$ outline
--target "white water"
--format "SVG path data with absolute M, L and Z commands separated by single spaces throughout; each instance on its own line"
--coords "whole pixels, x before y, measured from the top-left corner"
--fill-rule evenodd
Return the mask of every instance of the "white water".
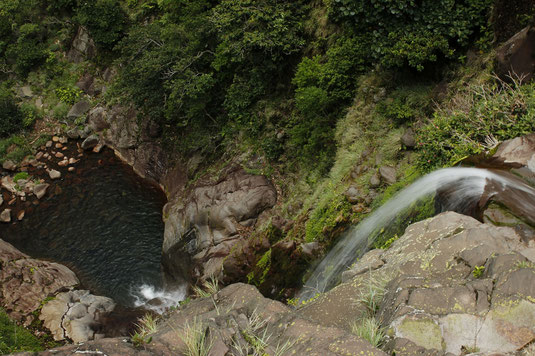
M 436 193 L 437 189 L 447 186 L 452 189 L 447 200 L 454 203 L 445 208 L 453 211 L 464 208 L 483 194 L 488 179 L 502 185 L 515 188 L 535 196 L 535 191 L 529 186 L 518 181 L 509 179 L 487 170 L 474 168 L 446 168 L 431 173 L 419 179 L 398 193 L 386 203 L 357 225 L 349 229 L 340 240 L 315 269 L 298 296 L 302 300 L 310 299 L 316 292 L 323 292 L 336 284 L 342 272 L 346 269 L 359 257 L 358 253 L 363 254 L 373 238 L 372 234 L 378 230 L 389 225 L 396 217 L 417 201 Z
M 187 285 L 183 285 L 174 290 L 170 291 L 158 289 L 151 285 L 144 284 L 131 293 L 134 299 L 134 303 L 135 307 L 141 307 L 148 310 L 151 310 L 159 314 L 161 314 L 173 307 L 177 307 L 181 301 L 182 301 L 186 298 L 187 290 Z

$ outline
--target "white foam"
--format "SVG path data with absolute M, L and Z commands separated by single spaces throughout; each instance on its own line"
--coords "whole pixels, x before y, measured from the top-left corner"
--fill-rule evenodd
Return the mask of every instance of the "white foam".
M 179 303 L 185 299 L 187 294 L 187 285 L 184 284 L 173 290 L 168 290 L 160 289 L 148 284 L 143 284 L 131 293 L 134 299 L 134 307 L 141 307 L 145 309 L 153 311 L 159 314 L 162 314 L 170 309 L 179 305 Z

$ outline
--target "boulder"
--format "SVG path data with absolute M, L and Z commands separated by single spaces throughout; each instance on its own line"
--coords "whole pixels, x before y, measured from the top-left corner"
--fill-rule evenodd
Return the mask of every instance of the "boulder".
M 79 26 L 77 33 L 72 43 L 71 48 L 67 54 L 68 59 L 76 63 L 80 63 L 85 59 L 94 57 L 96 54 L 96 47 L 93 40 L 91 39 L 87 30 L 83 26 Z
M 80 101 L 72 106 L 67 115 L 67 119 L 72 120 L 77 118 L 80 117 L 88 112 L 90 108 L 91 107 L 89 103 L 85 101 Z
M 379 173 L 382 179 L 388 184 L 392 184 L 396 182 L 396 172 L 395 168 L 387 166 L 383 166 L 379 168 Z
M 355 186 L 350 186 L 345 192 L 344 194 L 346 198 L 351 204 L 355 204 L 361 202 L 364 198 L 362 192 Z
M 173 261 L 177 260 L 179 251 L 185 251 L 185 246 L 191 246 L 190 240 L 195 240 L 194 249 L 191 253 L 195 264 L 203 271 L 207 263 L 217 252 L 220 270 L 226 253 L 222 255 L 219 244 L 234 244 L 241 240 L 240 229 L 249 221 L 256 218 L 265 210 L 273 206 L 276 202 L 276 191 L 272 184 L 263 176 L 247 174 L 242 168 L 229 173 L 222 181 L 192 189 L 187 197 L 174 205 L 168 205 L 165 209 L 168 216 L 166 220 L 163 247 L 164 265 L 173 270 Z M 204 270 L 201 275 L 209 277 Z M 215 260 L 210 262 L 213 266 Z M 176 251 L 177 257 L 173 256 Z
M 80 89 L 87 94 L 92 96 L 95 95 L 94 81 L 94 77 L 90 74 L 86 73 L 88 74 L 83 75 L 76 83 L 75 85 Z
M 99 144 L 100 140 L 98 136 L 96 135 L 91 135 L 84 140 L 81 145 L 81 148 L 85 150 L 91 150 Z
M 23 98 L 29 98 L 33 97 L 33 92 L 30 86 L 24 86 L 20 88 L 20 96 Z
M 44 184 L 39 184 L 34 187 L 33 190 L 34 195 L 39 199 L 43 198 L 46 193 L 49 186 L 49 184 L 43 183 Z
M 111 312 L 115 308 L 115 304 L 112 299 L 105 297 L 92 295 L 88 290 L 76 290 L 71 292 L 60 293 L 52 300 L 45 304 L 42 309 L 40 314 L 39 319 L 43 321 L 43 325 L 50 330 L 55 340 L 59 341 L 69 339 L 76 343 L 84 342 L 95 339 L 96 334 L 95 330 L 99 323 L 99 318 L 102 314 Z
M 94 108 L 89 112 L 88 117 L 88 123 L 92 130 L 96 132 L 99 132 L 106 129 L 110 128 L 110 125 L 107 119 L 108 115 L 107 110 L 103 107 L 99 106 Z
M 61 172 L 58 171 L 54 169 L 50 169 L 52 170 L 48 170 L 49 177 L 54 180 L 55 179 L 59 179 L 61 176 Z
M 496 50 L 496 62 L 495 69 L 498 76 L 503 80 L 510 81 L 510 75 L 514 78 L 522 78 L 526 81 L 532 80 L 535 70 L 535 28 L 530 26 L 525 28 L 511 38 Z
M 7 223 L 11 222 L 11 209 L 4 209 L 0 215 L 0 222 Z
M 381 183 L 380 176 L 378 172 L 375 172 L 371 177 L 369 182 L 370 186 L 370 187 L 375 188 L 379 187 Z
M 17 168 L 17 166 L 13 161 L 9 160 L 5 160 L 2 165 L 3 169 L 10 171 L 15 171 Z
M 12 318 L 22 322 L 26 325 L 30 324 L 33 320 L 32 312 L 36 310 L 41 306 L 41 302 L 46 298 L 54 295 L 61 290 L 72 287 L 80 283 L 74 273 L 65 266 L 55 263 L 42 261 L 33 259 L 19 251 L 10 244 L 0 239 L 0 303 Z
M 401 141 L 404 146 L 408 148 L 412 148 L 416 146 L 416 143 L 414 131 L 413 132 L 412 128 L 408 128 L 404 133 L 401 138 Z

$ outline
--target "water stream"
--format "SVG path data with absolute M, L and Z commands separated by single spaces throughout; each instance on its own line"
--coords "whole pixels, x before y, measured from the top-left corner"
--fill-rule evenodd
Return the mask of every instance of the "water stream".
M 95 294 L 111 297 L 120 305 L 128 307 L 139 306 L 151 298 L 152 294 L 141 293 L 152 291 L 156 297 L 162 288 L 161 261 L 161 251 L 164 227 L 162 220 L 162 208 L 167 199 L 159 187 L 152 185 L 136 176 L 130 167 L 119 161 L 110 150 L 105 150 L 102 154 L 88 154 L 77 168 L 77 173 L 65 173 L 61 182 L 54 182 L 45 198 L 27 205 L 25 218 L 20 222 L 0 226 L 0 236 L 34 258 L 49 260 L 65 264 L 75 272 L 81 281 L 81 287 L 91 290 Z M 180 296 L 173 296 L 178 300 Z
M 307 300 L 319 292 L 323 292 L 333 287 L 338 283 L 341 273 L 366 252 L 367 248 L 376 235 L 377 231 L 393 222 L 396 218 L 416 202 L 435 193 L 440 189 L 447 187 L 447 199 L 448 203 L 444 210 L 457 211 L 464 211 L 468 206 L 477 202 L 484 192 L 488 195 L 493 193 L 485 192 L 487 183 L 492 182 L 492 189 L 498 190 L 507 187 L 513 188 L 518 192 L 535 197 L 535 190 L 519 180 L 510 178 L 485 169 L 471 168 L 447 168 L 430 173 L 399 192 L 391 199 L 357 225 L 347 230 L 337 243 L 314 270 L 302 289 L 299 296 L 300 300 Z

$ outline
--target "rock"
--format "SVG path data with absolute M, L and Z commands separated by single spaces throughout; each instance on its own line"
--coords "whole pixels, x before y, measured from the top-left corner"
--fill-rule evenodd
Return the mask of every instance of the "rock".
M 535 28 L 531 27 L 526 27 L 507 41 L 502 46 L 497 49 L 496 56 L 496 63 L 495 68 L 497 75 L 503 80 L 510 81 L 511 72 L 514 78 L 523 78 L 525 82 L 531 80 L 535 71 Z
M 2 205 L 4 201 L 3 196 L 0 192 L 0 207 Z
M 67 136 L 71 139 L 76 139 L 80 138 L 80 131 L 76 128 L 70 128 L 66 133 Z
M 308 257 L 312 258 L 317 256 L 318 255 L 321 248 L 319 242 L 315 241 L 314 242 L 304 243 L 300 245 L 302 253 Z
M 95 56 L 97 52 L 94 42 L 90 37 L 88 32 L 83 26 L 79 26 L 75 37 L 72 43 L 71 48 L 67 54 L 67 58 L 72 61 L 76 63 L 80 63 L 87 58 L 91 58 Z
M 20 96 L 23 98 L 29 98 L 33 97 L 33 92 L 30 86 L 24 86 L 20 88 Z
M 94 108 L 89 112 L 88 117 L 88 123 L 91 128 L 94 132 L 99 132 L 106 129 L 110 129 L 110 125 L 108 121 L 108 113 L 104 107 L 99 106 Z
M 41 160 L 39 159 L 43 158 L 44 154 L 44 152 L 40 151 L 36 154 L 35 159 L 37 160 Z
M 75 171 L 75 167 L 69 167 L 68 170 L 70 172 L 74 172 Z
M 81 77 L 75 85 L 80 89 L 86 93 L 92 96 L 95 95 L 95 92 L 93 84 L 94 84 L 94 77 L 87 73 Z
M 62 144 L 58 142 L 58 143 L 55 144 L 55 148 L 58 149 L 64 148 L 63 147 L 63 145 Z
M 32 312 L 36 310 L 41 306 L 41 302 L 46 298 L 54 295 L 63 289 L 72 287 L 80 283 L 74 273 L 66 267 L 59 264 L 32 259 L 28 256 L 20 252 L 7 242 L 0 240 L 0 302 L 11 317 L 18 321 L 24 322 L 25 325 L 29 325 L 33 319 Z
M 387 166 L 383 166 L 379 168 L 379 175 L 380 173 L 382 179 L 388 184 L 392 184 L 396 182 L 396 172 L 395 168 Z
M 92 151 L 95 153 L 100 153 L 104 146 L 103 145 L 99 143 L 100 144 L 98 144 L 94 147 Z
M 53 144 L 53 141 L 47 141 L 45 145 L 46 148 L 51 148 Z
M 381 183 L 380 178 L 380 177 L 379 173 L 375 172 L 371 177 L 370 180 L 369 185 L 370 183 L 370 187 L 374 188 L 379 187 Z
M 100 296 L 95 296 L 84 290 L 77 290 L 64 293 L 59 293 L 54 300 L 52 300 L 43 306 L 39 318 L 43 321 L 43 325 L 50 330 L 55 340 L 60 341 L 69 338 L 75 343 L 85 342 L 94 339 L 95 333 L 95 328 L 99 323 L 99 316 L 104 313 L 109 313 L 115 308 L 115 304 L 112 299 Z
M 358 203 L 363 200 L 363 196 L 360 190 L 355 186 L 351 186 L 345 191 L 344 195 L 345 195 L 347 200 L 352 204 L 354 204 Z
M 183 267 L 178 266 L 180 253 L 184 253 L 184 248 L 193 238 L 195 242 L 194 262 L 202 268 L 208 262 L 214 251 L 218 251 L 220 267 L 224 258 L 218 249 L 218 245 L 222 243 L 237 244 L 241 239 L 237 222 L 245 221 L 256 218 L 265 210 L 273 206 L 276 201 L 276 191 L 270 182 L 263 176 L 251 175 L 240 169 L 226 175 L 224 179 L 215 184 L 194 188 L 186 199 L 182 203 L 166 207 L 168 216 L 165 227 L 163 250 L 164 264 L 170 270 Z M 193 230 L 195 234 L 189 234 Z
M 12 222 L 11 221 L 11 209 L 4 209 L 0 215 L 0 221 L 6 223 Z
M 413 128 L 408 128 L 404 133 L 401 138 L 401 141 L 404 146 L 408 148 L 412 148 L 416 146 L 415 135 L 413 130 L 411 129 Z
M 52 138 L 52 142 L 56 143 L 60 141 L 60 138 L 57 136 L 53 136 Z
M 81 160 L 78 159 L 74 159 L 76 158 L 72 157 L 68 160 L 68 164 L 75 164 Z
M 21 210 L 17 215 L 17 219 L 18 221 L 22 221 L 22 219 L 23 219 L 25 215 L 25 211 L 23 210 Z
M 48 188 L 50 185 L 46 183 L 41 183 L 43 184 L 38 184 L 34 187 L 33 192 L 35 196 L 39 199 L 43 198 L 46 193 Z
M 72 106 L 67 115 L 67 119 L 72 120 L 76 118 L 80 117 L 88 112 L 90 108 L 91 107 L 89 103 L 85 101 L 80 101 Z
M 365 254 L 363 257 L 348 270 L 342 273 L 342 281 L 344 282 L 348 281 L 358 275 L 375 270 L 383 266 L 384 262 L 381 258 L 385 250 L 379 249 L 374 249 Z
M 10 171 L 15 171 L 17 169 L 17 165 L 12 161 L 10 160 L 6 160 L 2 165 L 3 169 Z
M 57 163 L 59 167 L 64 167 L 68 165 L 69 163 L 70 162 L 66 159 L 63 160 Z
M 60 152 L 58 152 L 53 155 L 57 158 L 61 158 L 60 159 L 64 157 L 64 154 Z
M 59 171 L 52 169 L 48 171 L 48 173 L 51 179 L 59 179 L 61 177 L 61 173 Z
M 85 150 L 90 150 L 97 146 L 99 144 L 100 140 L 98 136 L 96 135 L 91 135 L 84 140 L 81 145 L 81 148 Z
M 42 109 L 44 107 L 43 102 L 41 97 L 40 97 L 38 98 L 37 98 L 35 102 L 35 106 L 39 109 Z

